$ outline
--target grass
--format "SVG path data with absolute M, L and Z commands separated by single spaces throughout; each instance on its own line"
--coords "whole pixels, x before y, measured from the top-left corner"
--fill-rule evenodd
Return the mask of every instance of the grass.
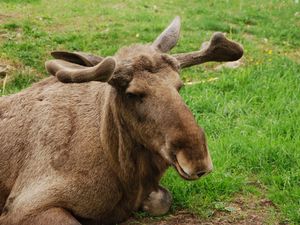
M 45 76 L 44 61 L 49 58 L 49 51 L 60 49 L 85 51 L 100 55 L 113 55 L 121 46 L 141 42 L 151 42 L 176 14 L 182 17 L 182 36 L 180 42 L 172 52 L 183 52 L 198 49 L 202 41 L 208 40 L 213 31 L 225 31 L 229 37 L 242 43 L 245 49 L 244 66 L 235 70 L 224 69 L 219 71 L 210 70 L 216 65 L 199 66 L 182 71 L 182 77 L 185 81 L 206 79 L 218 76 L 218 81 L 203 83 L 185 87 L 180 93 L 192 110 L 199 123 L 205 128 L 215 168 L 215 172 L 205 178 L 195 182 L 188 182 L 181 180 L 174 170 L 169 170 L 161 182 L 172 191 L 174 199 L 173 209 L 185 208 L 204 217 L 208 217 L 238 194 L 248 194 L 265 195 L 278 207 L 279 221 L 291 224 L 300 224 L 300 80 L 300 70 L 299 59 L 300 43 L 300 5 L 293 1 L 235 1 L 183 1 L 179 0 L 169 1 L 133 1 L 127 0 L 120 3 L 114 0 L 107 1 L 85 0 L 54 1 L 36 0 L 1 0 L 0 5 L 0 61 L 13 62 L 18 68 L 12 72 L 10 81 L 0 93 L 8 94 L 17 92 Z

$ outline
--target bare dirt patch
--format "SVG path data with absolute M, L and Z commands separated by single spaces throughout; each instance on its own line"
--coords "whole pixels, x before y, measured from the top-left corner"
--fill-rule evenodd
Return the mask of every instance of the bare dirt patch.
M 193 224 L 198 225 L 236 225 L 249 224 L 253 225 L 270 224 L 275 225 L 280 224 L 279 220 L 279 216 L 276 208 L 274 204 L 269 200 L 265 198 L 259 198 L 255 196 L 251 196 L 245 197 L 239 196 L 229 204 L 223 209 L 215 210 L 212 216 L 208 218 L 201 218 L 189 212 L 183 210 L 175 212 L 174 214 L 168 215 L 160 219 L 158 218 L 141 218 L 143 219 L 132 218 L 128 221 L 121 225 L 140 225 L 144 224 L 159 225 L 189 225 Z
M 296 49 L 293 49 L 295 50 L 286 53 L 287 57 L 288 57 L 293 60 L 299 64 L 300 64 L 300 48 Z
M 6 20 L 11 17 L 11 16 L 3 14 L 0 14 L 0 23 L 4 22 Z
M 2 14 L 0 14 L 0 24 L 4 24 L 7 19 L 11 17 L 10 16 Z M 7 34 L 7 32 L 3 30 L 0 30 L 0 43 L 2 38 L 3 39 L 6 38 Z
M 13 19 L 17 19 L 20 18 L 20 15 L 16 14 L 17 13 L 13 14 L 5 14 L 1 13 L 3 14 L 0 13 L 0 24 L 2 24 L 9 21 Z

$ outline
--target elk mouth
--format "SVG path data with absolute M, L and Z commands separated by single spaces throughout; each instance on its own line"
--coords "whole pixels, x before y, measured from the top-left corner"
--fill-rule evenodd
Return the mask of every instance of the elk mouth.
M 181 166 L 177 158 L 177 154 L 170 154 L 172 155 L 167 154 L 163 149 L 162 152 L 163 154 L 161 155 L 162 157 L 167 163 L 170 167 L 172 165 L 176 170 L 178 173 L 183 179 L 191 181 L 192 180 L 196 180 L 205 175 L 211 172 L 210 170 L 208 171 L 200 171 L 191 175 Z
M 192 175 L 192 176 L 186 173 L 182 168 L 178 162 L 179 161 L 175 158 L 173 165 L 173 166 L 181 177 L 186 180 L 195 180 L 199 178 L 197 175 Z

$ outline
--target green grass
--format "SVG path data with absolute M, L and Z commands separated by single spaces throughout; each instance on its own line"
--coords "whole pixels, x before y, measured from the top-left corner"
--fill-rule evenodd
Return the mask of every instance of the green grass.
M 112 0 L 108 1 L 84 0 L 54 1 L 22 0 L 1 0 L 0 5 L 0 61 L 11 61 L 18 65 L 5 89 L 0 92 L 6 94 L 15 93 L 46 75 L 44 68 L 44 61 L 50 58 L 49 51 L 58 49 L 87 51 L 100 55 L 113 55 L 121 46 L 141 42 L 151 42 L 176 14 L 182 17 L 182 38 L 173 52 L 182 52 L 198 49 L 202 41 L 208 40 L 211 34 L 216 31 L 227 32 L 229 37 L 242 43 L 245 49 L 244 66 L 235 70 L 213 71 L 202 66 L 195 67 L 182 71 L 183 80 L 199 80 L 217 76 L 219 80 L 185 87 L 180 93 L 192 110 L 199 123 L 205 128 L 215 168 L 215 172 L 205 178 L 195 182 L 183 181 L 174 170 L 169 170 L 161 182 L 172 191 L 174 198 L 174 209 L 186 208 L 204 217 L 208 217 L 223 204 L 233 199 L 237 193 L 244 194 L 251 193 L 268 196 L 278 208 L 280 220 L 293 224 L 300 224 L 300 83 L 300 67 L 299 63 L 300 41 L 300 4 L 291 1 L 186 1 L 174 0 L 171 5 L 168 0 L 154 1 L 133 1 L 127 0 L 122 3 Z M 212 68 L 215 64 L 209 64 L 207 68 Z
M 177 180 L 176 185 L 172 185 L 172 190 L 176 193 L 175 197 L 180 203 L 204 212 L 212 202 L 221 201 L 231 196 L 238 191 L 247 191 L 247 186 L 255 180 L 263 185 L 267 190 L 267 195 L 275 204 L 279 206 L 283 214 L 292 221 L 299 223 L 300 189 L 300 153 L 299 149 L 300 143 L 299 135 L 300 131 L 300 106 L 299 102 L 300 90 L 300 65 L 295 63 L 288 59 L 280 56 L 274 56 L 271 64 L 265 63 L 255 66 L 242 68 L 237 71 L 223 71 L 218 82 L 201 84 L 186 88 L 182 91 L 182 95 L 192 109 L 199 123 L 203 125 L 209 137 L 209 141 L 215 166 L 215 172 L 202 181 L 189 184 L 191 188 L 187 197 L 181 194 L 186 193 L 185 184 L 179 185 Z M 199 193 L 200 202 L 191 200 Z M 172 183 L 174 178 L 166 177 L 167 183 Z

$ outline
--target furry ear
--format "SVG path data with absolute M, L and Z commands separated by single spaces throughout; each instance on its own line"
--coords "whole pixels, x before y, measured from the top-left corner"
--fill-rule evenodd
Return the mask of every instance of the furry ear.
M 55 51 L 51 52 L 51 54 L 54 58 L 64 60 L 68 62 L 74 63 L 77 64 L 84 66 L 88 66 L 89 67 L 94 66 L 101 62 L 103 59 L 102 57 L 96 56 L 88 53 L 80 52 L 76 52 L 58 51 Z
M 178 15 L 171 23 L 156 39 L 153 43 L 152 46 L 153 46 L 161 51 L 165 53 L 171 50 L 176 44 L 179 38 L 180 34 L 180 18 Z

